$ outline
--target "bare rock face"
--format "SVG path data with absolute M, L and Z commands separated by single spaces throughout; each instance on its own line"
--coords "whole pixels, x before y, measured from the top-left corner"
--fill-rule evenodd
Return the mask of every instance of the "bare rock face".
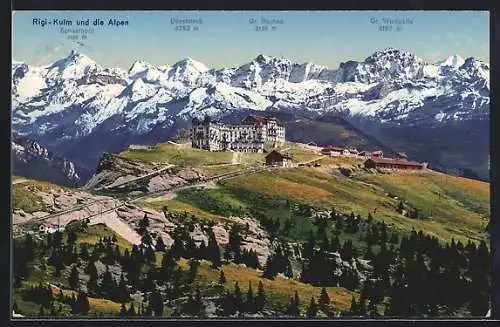
M 151 173 L 155 167 L 151 165 L 147 165 L 134 161 L 122 158 L 110 153 L 103 153 L 101 157 L 95 174 L 86 184 L 85 188 L 90 189 L 96 189 L 116 183 L 121 177 L 121 180 L 133 178 Z
M 90 180 L 85 187 L 88 189 L 103 190 L 110 190 L 126 192 L 154 192 L 168 190 L 195 181 L 200 181 L 205 177 L 202 171 L 196 168 L 185 168 L 181 169 L 168 164 L 156 164 L 152 163 L 148 164 L 126 159 L 109 153 L 104 153 L 101 158 L 95 175 Z
M 226 245 L 229 241 L 229 234 L 225 227 L 221 225 L 215 225 L 211 228 L 214 233 L 216 240 L 219 245 Z
M 147 185 L 147 191 L 150 192 L 157 192 L 159 191 L 172 189 L 174 187 L 183 185 L 187 181 L 177 176 L 173 176 L 167 175 L 165 176 L 155 176 L 149 180 L 149 181 Z
M 122 273 L 122 270 L 120 265 L 113 265 L 107 266 L 99 260 L 95 262 L 96 269 L 99 275 L 101 275 L 106 271 L 106 267 L 108 267 L 110 272 L 112 276 L 115 280 L 119 280 Z
M 204 177 L 204 174 L 202 170 L 195 168 L 192 168 L 188 169 L 184 169 L 177 173 L 177 176 L 185 180 L 198 180 Z
M 169 190 L 175 187 L 186 185 L 186 184 L 203 180 L 205 176 L 201 170 L 196 168 L 184 168 L 179 171 L 175 171 L 175 169 L 165 171 L 165 172 L 153 177 L 148 181 L 147 186 L 147 191 L 152 192 L 162 191 L 165 190 Z
M 126 205 L 119 209 L 117 212 L 118 217 L 126 223 L 134 232 L 137 225 L 140 220 L 147 216 L 149 221 L 149 232 L 153 235 L 161 237 L 165 245 L 168 247 L 173 244 L 173 240 L 170 234 L 172 233 L 175 228 L 175 224 L 166 218 L 163 213 L 150 209 L 146 209 L 131 205 Z
M 241 248 L 248 251 L 252 250 L 256 252 L 261 265 L 264 265 L 271 251 L 272 246 L 267 233 L 264 229 L 261 228 L 260 223 L 256 220 L 252 218 L 246 217 L 229 217 L 233 222 L 239 224 L 244 227 L 243 238 Z
M 12 141 L 12 150 L 11 150 L 13 169 L 13 174 L 41 180 L 44 180 L 61 185 L 74 187 L 83 185 L 91 174 L 85 169 L 76 165 L 72 162 L 64 158 L 53 154 L 36 141 L 25 138 L 15 137 Z

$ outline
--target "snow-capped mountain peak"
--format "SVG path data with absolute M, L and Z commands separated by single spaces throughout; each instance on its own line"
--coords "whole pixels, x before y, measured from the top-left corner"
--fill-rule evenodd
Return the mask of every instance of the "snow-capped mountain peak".
M 205 72 L 209 70 L 204 64 L 198 61 L 191 58 L 191 57 L 187 57 L 175 63 L 172 67 L 173 69 L 180 68 L 187 69 L 192 71 L 196 71 L 200 73 L 201 73 Z
M 438 63 L 439 66 L 445 66 L 454 68 L 458 68 L 463 65 L 465 61 L 461 56 L 457 55 L 451 55 L 453 56 L 448 56 L 448 57 Z
M 377 62 L 377 61 L 393 59 L 396 60 L 401 60 L 405 59 L 412 60 L 421 61 L 421 59 L 410 53 L 402 50 L 391 47 L 390 47 L 385 48 L 385 49 L 377 51 L 365 59 L 365 63 Z
M 477 68 L 486 69 L 484 70 L 489 70 L 489 64 L 476 59 L 473 57 L 469 57 L 465 59 L 461 67 L 462 69 Z
M 348 61 L 333 69 L 308 62 L 298 63 L 289 59 L 269 56 L 261 54 L 238 67 L 210 70 L 202 63 L 188 57 L 170 66 L 157 67 L 142 60 L 135 61 L 127 72 L 110 68 L 103 69 L 92 59 L 75 51 L 51 65 L 39 67 L 13 61 L 12 122 L 15 133 L 37 139 L 43 138 L 50 145 L 57 146 L 61 143 L 72 142 L 94 134 L 120 131 L 124 133 L 146 133 L 180 126 L 179 121 L 186 122 L 196 113 L 207 113 L 218 118 L 243 109 L 297 111 L 320 115 L 333 112 L 396 124 L 422 122 L 431 124 L 487 116 L 489 109 L 489 64 L 468 57 L 458 69 L 451 69 L 447 66 L 429 65 L 413 54 L 392 48 L 387 48 L 374 53 L 362 62 Z M 452 56 L 451 63 L 460 63 L 458 56 Z
M 168 81 L 175 81 L 184 83 L 190 86 L 195 85 L 202 74 L 208 72 L 209 70 L 204 64 L 189 57 L 187 57 L 177 62 L 167 71 Z
M 95 65 L 96 63 L 94 60 L 87 56 L 73 49 L 68 56 L 57 61 L 51 66 L 53 67 L 64 68 L 69 66 L 76 65 Z
M 54 77 L 59 76 L 64 79 L 79 79 L 86 75 L 90 73 L 94 73 L 103 69 L 91 58 L 72 49 L 68 56 L 57 61 L 53 64 L 47 67 L 50 76 Z
M 258 54 L 254 60 L 254 61 L 260 63 L 266 63 L 272 61 L 273 59 L 277 60 L 282 58 L 278 58 L 269 56 L 262 54 Z
M 405 81 L 421 79 L 424 75 L 424 70 L 425 62 L 420 58 L 408 52 L 389 47 L 382 50 L 377 51 L 363 61 L 363 62 L 349 61 L 340 65 L 340 73 L 343 77 L 344 81 L 360 82 L 369 84 L 374 82 L 395 81 L 405 82 Z
M 142 60 L 135 60 L 128 70 L 128 74 L 131 75 L 133 75 L 137 73 L 153 67 L 152 65 Z

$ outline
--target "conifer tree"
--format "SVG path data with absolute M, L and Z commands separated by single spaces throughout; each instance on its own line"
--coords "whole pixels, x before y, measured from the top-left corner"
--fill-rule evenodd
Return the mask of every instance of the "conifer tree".
M 161 275 L 161 279 L 165 281 L 168 280 L 169 277 L 171 273 L 176 266 L 176 262 L 173 256 L 173 255 L 172 251 L 168 250 L 163 256 L 160 271 Z
M 337 252 L 339 250 L 340 242 L 338 236 L 334 236 L 336 237 L 332 237 L 330 243 L 329 247 L 329 251 L 333 252 Z
M 199 265 L 199 261 L 195 259 L 190 259 L 189 262 L 189 273 L 188 277 L 190 282 L 192 282 L 195 280 L 198 270 Z
M 234 288 L 233 295 L 234 307 L 236 311 L 243 312 L 244 307 L 243 302 L 243 296 L 240 288 L 238 282 L 236 282 Z
M 79 285 L 79 274 L 77 269 L 76 266 L 73 266 L 71 270 L 70 275 L 68 278 L 69 285 L 71 289 L 76 290 L 78 289 Z
M 316 317 L 318 310 L 317 304 L 316 303 L 314 297 L 311 297 L 310 305 L 308 306 L 307 311 L 307 316 L 308 318 L 312 318 Z
M 300 299 L 298 294 L 296 290 L 295 293 L 293 297 L 291 297 L 289 306 L 287 312 L 289 315 L 294 316 L 300 316 Z
M 356 251 L 351 240 L 346 240 L 344 243 L 340 252 L 342 259 L 346 261 L 349 261 L 357 255 Z
M 262 282 L 263 281 L 259 281 L 257 297 L 256 296 L 255 311 L 257 311 L 258 312 L 263 310 L 265 305 L 265 295 L 264 286 Z
M 24 245 L 24 256 L 26 261 L 29 262 L 33 260 L 34 258 L 35 252 L 34 250 L 37 244 L 36 243 L 33 239 L 33 237 L 29 234 L 27 234 L 25 238 Z
M 307 244 L 305 246 L 303 250 L 303 256 L 306 258 L 311 258 L 313 254 L 316 243 L 315 237 L 313 232 L 311 229 Z
M 359 307 L 356 301 L 354 296 L 352 296 L 351 300 L 350 313 L 350 314 L 355 316 L 359 314 Z
M 79 292 L 78 297 L 76 301 L 77 313 L 79 313 L 85 316 L 88 315 L 88 314 L 90 307 L 88 298 L 86 293 L 84 292 Z
M 149 226 L 149 220 L 146 213 L 145 212 L 144 218 L 139 221 L 138 225 L 139 229 L 138 231 L 139 235 L 143 235 L 146 233 L 147 229 Z
M 208 244 L 207 253 L 208 251 L 208 258 L 212 263 L 212 268 L 217 268 L 221 266 L 221 254 L 220 249 L 217 243 L 214 235 L 212 230 L 210 230 Z
M 177 268 L 174 269 L 172 273 L 172 289 L 171 291 L 174 296 L 176 296 L 180 295 L 181 280 L 182 274 L 181 269 L 177 267 Z
M 319 307 L 324 313 L 329 314 L 330 312 L 330 299 L 325 287 L 324 286 L 321 290 L 319 301 Z
M 154 290 L 150 296 L 149 301 L 149 305 L 150 311 L 154 312 L 154 316 L 162 316 L 163 314 L 163 300 L 161 295 L 158 291 Z
M 290 297 L 290 302 L 287 308 L 286 313 L 289 315 L 293 316 L 294 308 L 295 308 L 294 297 Z
M 185 245 L 185 250 L 184 257 L 188 259 L 195 257 L 198 250 L 198 249 L 194 240 L 190 237 L 187 238 Z
M 229 315 L 234 314 L 235 310 L 233 298 L 233 295 L 230 293 L 232 292 L 227 291 L 224 296 L 223 298 L 223 302 L 222 306 L 223 308 L 223 312 L 225 315 Z
M 157 240 L 156 241 L 155 247 L 156 251 L 163 252 L 165 252 L 166 247 L 161 236 L 158 236 Z
M 300 314 L 300 299 L 297 291 L 295 291 L 294 297 L 294 301 L 296 308 L 297 312 L 296 310 L 296 315 L 299 316 Z
M 76 243 L 77 237 L 77 236 L 74 230 L 70 230 L 72 231 L 69 231 L 67 238 L 67 243 L 70 245 L 74 245 Z
M 122 302 L 128 302 L 130 299 L 130 295 L 128 290 L 126 284 L 123 273 L 122 273 L 120 277 L 120 281 L 119 281 L 117 293 L 118 299 Z
M 255 306 L 254 296 L 251 283 L 249 281 L 249 285 L 246 298 L 246 301 L 245 306 L 246 304 L 245 310 L 247 312 L 252 313 L 256 310 L 254 310 Z
M 150 291 L 154 289 L 155 287 L 155 271 L 154 269 L 150 269 L 146 275 L 146 277 L 143 281 L 143 289 L 147 291 Z
M 233 254 L 234 258 L 235 263 L 240 263 L 241 261 L 241 244 L 242 238 L 240 234 L 241 228 L 238 224 L 234 224 L 230 230 L 229 235 L 229 240 L 227 248 L 228 252 Z
M 87 289 L 90 294 L 94 294 L 95 295 L 97 294 L 99 289 L 98 282 L 98 273 L 96 268 L 94 262 L 89 262 L 89 263 L 86 270 L 89 276 L 89 280 L 87 283 Z
M 198 316 L 204 316 L 204 306 L 202 300 L 201 291 L 198 285 L 195 292 L 194 305 L 195 314 Z
M 114 250 L 115 260 L 119 261 L 122 256 L 120 249 L 118 245 L 119 244 L 116 244 Z
M 274 279 L 278 273 L 278 270 L 276 256 L 271 254 L 269 255 L 268 255 L 264 269 L 263 275 L 262 277 L 269 279 Z
M 103 273 L 101 282 L 100 289 L 104 296 L 111 297 L 115 292 L 116 285 L 114 280 L 109 270 L 109 266 L 106 266 L 106 271 Z
M 227 281 L 224 273 L 223 270 L 220 270 L 219 280 L 219 284 L 225 284 L 226 282 Z
M 170 249 L 170 253 L 171 252 L 174 259 L 177 260 L 181 257 L 184 256 L 185 252 L 184 244 L 180 238 L 176 237 L 175 236 L 174 241 Z
M 61 248 L 62 244 L 62 233 L 58 230 L 53 233 L 52 241 L 53 247 L 57 249 Z
M 284 273 L 286 277 L 291 278 L 293 278 L 293 272 L 290 260 L 286 259 L 286 264 Z
M 152 247 L 148 246 L 145 250 L 144 259 L 145 259 L 147 263 L 152 264 L 156 261 L 155 253 Z

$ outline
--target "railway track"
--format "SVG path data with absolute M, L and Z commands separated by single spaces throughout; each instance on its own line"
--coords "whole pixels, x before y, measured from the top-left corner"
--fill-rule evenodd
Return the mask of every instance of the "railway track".
M 187 188 L 199 186 L 214 181 L 218 182 L 222 180 L 230 179 L 241 175 L 254 173 L 265 170 L 270 168 L 262 166 L 264 167 L 254 167 L 248 168 L 203 179 L 199 181 L 182 185 L 166 190 L 150 192 L 132 197 L 122 194 L 118 195 L 107 195 L 111 198 L 122 200 L 120 204 L 111 208 L 82 218 L 83 219 L 91 218 L 117 209 L 131 204 L 145 198 L 153 196 L 160 196 L 171 192 L 175 192 Z M 18 226 L 28 225 L 72 213 L 89 207 L 93 205 L 108 201 L 111 199 L 103 199 L 82 205 L 76 206 L 72 208 L 62 211 L 31 219 L 27 221 L 16 223 L 12 224 Z M 139 178 L 144 178 L 147 176 L 142 176 Z M 100 195 L 104 195 L 101 192 Z

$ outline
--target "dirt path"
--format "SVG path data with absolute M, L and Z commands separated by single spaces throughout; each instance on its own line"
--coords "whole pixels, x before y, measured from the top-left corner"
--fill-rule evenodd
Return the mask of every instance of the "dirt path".
M 128 224 L 118 217 L 117 213 L 113 210 L 104 214 L 96 216 L 90 219 L 90 224 L 92 225 L 102 223 L 122 237 L 128 241 L 133 244 L 141 244 L 141 238 L 139 234 Z
M 162 172 L 167 170 L 173 167 L 175 165 L 168 164 L 167 166 L 160 168 L 162 169 L 155 170 L 151 172 L 144 175 L 128 179 L 122 180 L 120 182 L 120 178 L 113 183 L 109 185 L 104 186 L 103 189 L 108 189 L 113 188 L 137 181 L 141 179 L 147 178 L 152 176 L 161 174 Z
M 144 199 L 145 202 L 154 202 L 158 201 L 171 200 L 176 198 L 177 197 L 177 193 L 180 189 L 177 189 L 177 190 L 165 193 L 164 195 Z M 181 189 L 196 188 L 200 187 L 210 189 L 214 189 L 219 187 L 215 181 L 209 181 L 207 182 L 194 185 L 188 185 L 182 188 Z

